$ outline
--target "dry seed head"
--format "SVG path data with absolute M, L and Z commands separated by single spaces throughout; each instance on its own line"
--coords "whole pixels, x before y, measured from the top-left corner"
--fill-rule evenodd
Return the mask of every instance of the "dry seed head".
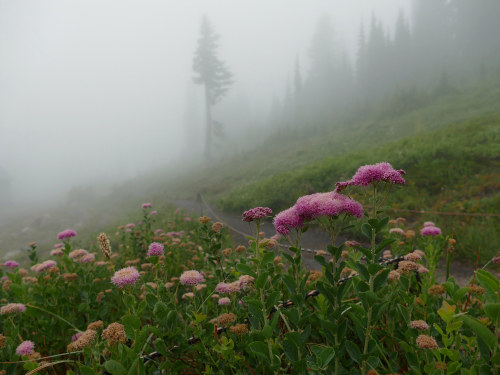
M 66 273 L 62 274 L 63 281 L 70 281 L 78 279 L 78 275 L 75 273 Z
M 228 256 L 231 255 L 232 251 L 232 249 L 231 248 L 227 248 L 223 250 L 222 249 L 222 253 L 224 256 Z
M 398 269 L 405 273 L 418 270 L 418 264 L 414 262 L 410 261 L 401 261 L 400 263 L 399 261 Z
M 1 350 L 4 346 L 5 348 L 6 338 L 3 334 L 0 334 L 0 348 Z
M 410 321 L 410 327 L 414 329 L 423 330 L 428 330 L 429 328 L 429 326 L 425 321 L 421 320 Z
M 75 341 L 70 344 L 69 344 L 67 348 L 69 352 L 82 350 L 84 348 L 90 345 L 94 340 L 96 336 L 96 331 L 88 329 Z
M 232 313 L 227 313 L 220 315 L 217 319 L 218 324 L 223 326 L 227 326 L 233 323 L 236 319 L 236 315 Z
M 236 335 L 243 335 L 248 333 L 248 328 L 246 324 L 236 324 L 238 325 L 231 326 L 230 329 L 231 333 L 235 334 Z
M 199 218 L 200 223 L 205 224 L 211 221 L 211 219 L 210 218 L 206 216 L 203 216 Z
M 388 279 L 391 280 L 395 280 L 393 281 L 399 280 L 400 276 L 400 275 L 397 271 L 393 270 L 391 270 L 388 275 Z
M 99 321 L 92 322 L 88 325 L 87 329 L 97 331 L 103 328 L 103 321 L 101 320 L 97 320 Z
M 469 288 L 469 293 L 473 295 L 484 295 L 485 293 L 485 289 L 482 287 L 478 285 L 471 285 Z
M 435 339 L 427 335 L 419 335 L 416 340 L 416 342 L 419 348 L 424 349 L 437 349 L 439 348 L 437 343 Z
M 126 335 L 125 333 L 124 326 L 119 323 L 115 322 L 110 324 L 107 328 L 103 330 L 102 334 L 102 338 L 108 340 L 108 345 L 113 345 L 119 342 L 124 343 L 127 341 Z
M 100 233 L 97 239 L 102 252 L 109 261 L 110 258 L 112 253 L 110 243 L 110 241 L 108 237 L 105 233 Z
M 245 252 L 246 248 L 244 247 L 246 246 L 240 245 L 236 247 L 235 250 L 236 253 L 240 253 Z
M 439 284 L 436 284 L 429 287 L 428 292 L 431 295 L 441 295 L 445 293 L 446 291 L 446 290 L 444 286 Z

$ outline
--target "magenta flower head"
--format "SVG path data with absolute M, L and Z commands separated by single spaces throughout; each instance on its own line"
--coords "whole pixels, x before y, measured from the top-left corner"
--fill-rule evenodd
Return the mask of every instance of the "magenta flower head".
M 218 302 L 219 305 L 229 305 L 231 301 L 230 302 L 230 298 L 226 297 L 223 297 L 219 299 Z
M 34 350 L 35 344 L 31 341 L 23 341 L 16 349 L 16 353 L 21 356 L 24 355 L 29 355 Z
M 332 217 L 342 214 L 346 214 L 360 218 L 363 216 L 363 209 L 360 203 L 344 195 L 333 192 L 328 192 L 326 193 L 317 193 L 299 198 L 295 206 L 297 212 L 304 220 L 308 220 L 328 216 Z
M 9 260 L 5 262 L 4 265 L 5 266 L 14 269 L 12 268 L 17 268 L 19 265 L 19 263 L 13 260 Z
M 51 250 L 50 255 L 53 256 L 59 256 L 64 254 L 62 250 L 58 248 L 59 249 L 55 249 Z
M 277 233 L 284 235 L 288 235 L 291 229 L 301 228 L 303 224 L 303 219 L 298 213 L 294 205 L 293 207 L 290 208 L 281 212 L 275 216 L 273 223 Z
M 189 270 L 184 272 L 183 272 L 181 276 L 180 277 L 180 282 L 184 285 L 197 285 L 205 281 L 203 275 L 199 272 L 195 270 Z
M 156 215 L 157 213 L 157 211 L 155 210 L 151 212 L 151 215 Z
M 258 220 L 271 215 L 272 214 L 272 210 L 270 208 L 266 207 L 255 207 L 243 213 L 243 221 L 247 222 L 251 222 L 255 220 Z
M 134 228 L 135 226 L 135 224 L 131 223 L 127 224 L 126 223 L 125 228 L 131 229 L 129 228 Z
M 157 242 L 154 242 L 149 245 L 147 256 L 149 257 L 156 256 L 160 256 L 164 255 L 164 247 L 162 244 Z
M 435 223 L 431 221 L 425 221 L 423 225 L 424 227 L 435 226 Z
M 59 233 L 58 234 L 58 239 L 61 240 L 69 238 L 74 237 L 77 235 L 76 231 L 75 231 L 71 229 L 68 229 L 63 231 Z
M 53 260 L 47 260 L 43 262 L 42 263 L 36 264 L 31 267 L 31 270 L 39 273 L 51 268 L 56 267 L 57 263 Z
M 58 243 L 54 245 L 54 249 L 58 249 L 64 246 L 64 244 L 62 243 Z
M 351 180 L 337 183 L 336 186 L 336 191 L 338 192 L 351 185 L 356 186 L 368 186 L 369 184 L 381 181 L 396 184 L 404 185 L 405 181 L 402 176 L 407 173 L 403 170 L 395 170 L 390 163 L 382 162 L 372 165 L 367 165 L 360 167 Z
M 147 208 L 151 208 L 152 206 L 152 204 L 150 203 L 143 203 L 142 206 L 143 209 Z
M 433 226 L 428 226 L 423 228 L 422 228 L 420 232 L 422 236 L 436 236 L 441 234 L 442 233 L 440 228 Z
M 496 264 L 500 263 L 500 257 L 494 257 L 492 260 L 492 262 Z
M 80 337 L 83 335 L 83 332 L 79 332 L 75 334 L 72 337 L 72 342 L 76 341 Z
M 117 286 L 121 289 L 126 285 L 128 284 L 132 285 L 133 284 L 139 279 L 140 275 L 136 268 L 131 266 L 132 267 L 127 267 L 120 270 L 116 271 L 114 275 L 111 279 L 112 283 Z

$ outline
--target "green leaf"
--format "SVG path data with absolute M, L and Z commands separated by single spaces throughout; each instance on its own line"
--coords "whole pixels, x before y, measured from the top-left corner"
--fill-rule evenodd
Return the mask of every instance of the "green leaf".
M 105 362 L 104 366 L 107 371 L 113 375 L 117 375 L 126 374 L 126 369 L 118 362 L 114 360 L 107 360 L 109 361 Z
M 486 343 L 492 351 L 498 344 L 498 339 L 489 329 L 476 319 L 468 316 L 461 316 L 466 325 L 468 325 L 477 335 L 480 338 Z
M 373 238 L 372 237 L 372 228 L 369 224 L 365 223 L 361 225 L 361 232 L 369 239 Z
M 288 357 L 290 361 L 294 362 L 298 361 L 298 348 L 295 342 L 294 341 L 287 338 L 287 339 L 284 340 L 282 344 L 284 353 Z
M 94 370 L 90 367 L 82 365 L 81 365 L 79 369 L 82 374 L 83 375 L 93 375 L 95 374 Z
M 461 287 L 455 292 L 454 293 L 452 297 L 455 303 L 456 303 L 464 297 L 467 293 L 469 289 L 469 287 Z
M 244 274 L 249 275 L 255 278 L 257 277 L 257 276 L 253 270 L 247 265 L 242 263 L 238 263 L 236 266 L 236 269 L 240 272 Z
M 123 324 L 124 325 L 124 329 L 126 334 L 130 339 L 134 339 L 135 337 L 135 331 L 140 329 L 141 323 L 139 317 L 135 315 L 126 315 L 121 318 L 122 325 Z
M 283 274 L 282 279 L 290 293 L 294 294 L 296 292 L 297 286 L 297 285 L 293 277 L 289 275 L 284 275 Z
M 382 218 L 384 219 L 379 220 L 375 227 L 377 233 L 381 231 L 387 224 L 389 220 L 389 217 Z
M 499 325 L 500 321 L 500 303 L 488 303 L 483 306 L 483 308 L 485 312 L 492 322 L 497 326 Z
M 255 282 L 255 285 L 257 289 L 262 289 L 266 283 L 268 277 L 268 273 L 266 272 L 262 272 L 258 277 Z
M 270 263 L 274 260 L 275 256 L 274 252 L 268 252 L 266 253 L 265 253 L 262 259 L 261 263 L 261 267 L 263 267 L 269 263 Z
M 361 263 L 356 263 L 356 265 L 355 265 L 360 274 L 365 280 L 369 280 L 370 276 L 368 270 L 365 265 L 364 265 Z
M 273 330 L 271 326 L 267 325 L 262 329 L 262 333 L 265 338 L 268 339 L 272 336 L 273 332 Z
M 167 319 L 169 311 L 170 311 L 167 305 L 163 302 L 160 301 L 155 304 L 153 311 L 153 314 L 157 320 L 162 321 Z
M 498 294 L 499 286 L 500 288 L 500 283 L 497 278 L 490 273 L 481 269 L 476 271 L 476 274 L 481 284 L 485 290 L 487 298 L 489 302 L 499 302 Z
M 375 291 L 378 291 L 386 282 L 390 269 L 385 269 L 377 275 L 374 279 L 374 283 L 373 286 Z
M 361 362 L 361 353 L 359 348 L 351 341 L 347 340 L 345 343 L 345 346 L 348 353 L 351 359 L 355 361 L 356 363 L 360 364 Z
M 270 360 L 269 355 L 268 348 L 266 344 L 264 342 L 260 341 L 256 341 L 251 343 L 248 345 L 249 348 L 252 352 L 266 360 Z

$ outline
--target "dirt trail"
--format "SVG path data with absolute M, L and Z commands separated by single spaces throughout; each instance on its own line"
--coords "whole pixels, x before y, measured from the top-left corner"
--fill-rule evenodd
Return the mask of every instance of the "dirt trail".
M 247 222 L 242 221 L 241 215 L 237 215 L 220 211 L 212 207 L 208 207 L 199 202 L 188 200 L 177 200 L 175 199 L 170 201 L 174 206 L 198 216 L 209 216 L 214 220 L 218 220 L 228 224 L 240 232 L 247 233 L 251 233 Z M 330 237 L 321 229 L 313 225 L 302 237 L 301 244 L 303 248 L 314 249 L 316 250 L 325 249 L 330 242 Z M 474 275 L 474 266 L 468 263 L 459 261 L 455 259 L 451 261 L 450 269 L 450 273 L 455 279 L 459 285 L 466 285 Z M 303 259 L 305 267 L 312 270 L 320 270 L 321 266 L 315 261 L 312 252 L 304 251 L 303 255 Z M 237 244 L 248 245 L 248 239 L 241 234 L 231 231 L 232 240 Z M 274 228 L 271 222 L 263 222 L 262 229 L 269 237 L 275 234 Z M 441 267 L 437 270 L 437 275 L 438 281 L 443 282 L 445 278 L 444 262 Z M 337 245 L 346 240 L 346 238 L 338 238 Z M 497 277 L 499 275 L 493 272 Z

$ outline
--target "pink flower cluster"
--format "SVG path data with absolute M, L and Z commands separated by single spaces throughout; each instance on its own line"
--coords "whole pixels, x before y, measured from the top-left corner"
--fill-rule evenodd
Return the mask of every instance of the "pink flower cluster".
M 152 206 L 152 204 L 150 203 L 143 203 L 142 206 L 143 209 L 147 208 L 151 208 Z
M 19 263 L 13 260 L 9 260 L 4 263 L 4 266 L 11 268 L 17 268 L 19 265 Z
M 190 270 L 183 272 L 183 273 L 180 277 L 180 282 L 184 285 L 197 285 L 205 281 L 203 275 L 199 272 L 195 270 Z
M 53 260 L 47 260 L 43 262 L 42 263 L 33 265 L 31 268 L 31 270 L 39 273 L 51 268 L 55 267 L 58 264 Z
M 286 210 L 279 213 L 274 220 L 274 225 L 277 232 L 282 235 L 288 235 L 291 229 L 300 228 L 306 220 L 310 220 L 321 217 L 332 216 L 336 216 L 344 214 L 353 216 L 357 218 L 361 218 L 363 214 L 363 209 L 360 203 L 344 195 L 333 192 L 317 193 L 300 197 L 294 206 Z
M 64 246 L 64 244 L 62 243 L 58 243 L 54 245 L 54 249 L 58 249 Z
M 424 236 L 436 236 L 442 234 L 441 229 L 435 226 L 423 226 L 425 227 L 421 229 L 420 233 Z
M 266 207 L 255 207 L 243 213 L 243 221 L 248 222 L 252 222 L 252 221 L 261 219 L 272 214 L 272 210 L 270 208 Z
M 19 312 L 23 312 L 26 310 L 26 306 L 24 304 L 18 303 L 10 303 L 6 305 L 1 307 L 0 310 L 0 315 L 5 315 Z
M 147 256 L 150 257 L 155 256 L 159 256 L 164 255 L 164 247 L 162 244 L 157 242 L 154 242 L 149 245 Z
M 52 256 L 56 256 L 63 255 L 63 251 L 60 249 L 59 248 L 51 250 L 50 255 Z
M 24 355 L 28 355 L 34 350 L 35 344 L 31 341 L 23 341 L 16 349 L 16 353 L 21 356 Z
M 128 284 L 132 285 L 133 284 L 139 279 L 140 275 L 136 268 L 131 266 L 132 267 L 127 267 L 116 271 L 111 280 L 112 283 L 117 286 L 121 289 L 126 285 Z
M 67 229 L 59 233 L 58 234 L 57 236 L 59 240 L 65 239 L 68 238 L 74 237 L 77 235 L 76 231 L 75 231 L 71 229 Z
M 382 162 L 372 165 L 366 165 L 359 168 L 351 180 L 337 183 L 336 186 L 336 191 L 340 191 L 349 186 L 367 186 L 372 183 L 381 181 L 396 184 L 405 184 L 405 180 L 402 176 L 407 173 L 403 170 L 395 170 L 390 163 Z

